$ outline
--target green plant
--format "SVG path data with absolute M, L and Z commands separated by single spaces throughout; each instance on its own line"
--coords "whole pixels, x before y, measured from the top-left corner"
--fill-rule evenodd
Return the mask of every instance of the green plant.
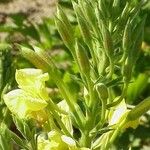
M 56 25 L 64 43 L 72 55 L 75 63 L 73 67 L 75 68 L 73 74 L 65 74 L 60 71 L 47 51 L 43 51 L 40 47 L 34 46 L 30 48 L 19 45 L 20 50 L 22 55 L 32 63 L 39 69 L 25 69 L 16 71 L 16 79 L 22 93 L 18 92 L 12 91 L 4 95 L 4 101 L 13 114 L 15 123 L 18 129 L 25 138 L 23 148 L 36 150 L 49 149 L 62 149 L 78 150 L 87 149 L 96 150 L 100 149 L 104 150 L 111 149 L 116 138 L 120 136 L 122 131 L 130 127 L 137 128 L 141 116 L 149 110 L 150 106 L 150 97 L 146 98 L 131 110 L 128 110 L 126 100 L 128 87 L 130 84 L 136 62 L 140 53 L 144 30 L 146 15 L 140 17 L 140 10 L 144 3 L 142 0 L 138 3 L 131 1 L 127 1 L 116 0 L 112 1 L 106 0 L 72 0 L 73 9 L 76 15 L 78 26 L 73 26 L 60 6 L 57 8 Z M 56 102 L 56 100 L 51 98 L 46 91 L 45 82 L 48 78 L 40 69 L 49 74 L 49 78 L 54 81 L 60 93 L 60 102 Z M 23 121 L 34 119 L 33 125 L 37 123 L 40 131 L 36 131 Z M 47 119 L 42 120 L 43 116 L 41 112 L 46 112 Z M 19 137 L 18 144 L 22 146 L 22 141 Z M 12 134 L 9 130 L 5 130 L 11 135 Z M 72 88 L 78 84 L 78 88 Z M 37 139 L 34 137 L 40 134 Z M 31 130 L 35 131 L 30 134 Z M 28 134 L 31 135 L 28 139 Z M 23 104 L 24 108 L 20 106 Z M 20 117 L 15 121 L 17 117 Z M 2 143 L 1 145 L 6 145 Z

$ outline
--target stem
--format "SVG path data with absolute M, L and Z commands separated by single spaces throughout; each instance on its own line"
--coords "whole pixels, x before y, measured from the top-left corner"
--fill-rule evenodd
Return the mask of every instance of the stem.
M 86 147 L 90 148 L 91 144 L 91 139 L 89 135 L 89 132 L 87 131 L 85 131 L 81 133 L 82 135 L 81 134 L 80 144 L 82 147 Z
M 65 99 L 71 111 L 74 115 L 77 121 L 77 124 L 81 127 L 79 128 L 83 128 L 83 123 L 85 119 L 83 113 L 80 109 L 76 110 L 75 105 L 77 105 L 74 101 L 74 100 L 70 94 L 69 95 L 68 88 L 67 90 L 62 80 L 61 83 L 59 80 L 57 83 L 57 87 L 58 86 L 60 91 Z
M 52 114 L 57 121 L 57 122 L 66 135 L 72 137 L 72 136 L 67 129 L 62 121 L 60 117 L 55 110 L 52 109 L 50 105 L 48 105 L 49 109 L 52 113 Z
M 53 102 L 50 98 L 48 102 L 51 106 L 51 108 L 52 108 L 58 112 L 65 115 L 67 115 L 69 114 L 65 111 L 61 109 L 54 103 Z
M 37 150 L 37 144 L 34 138 L 33 136 L 33 138 L 30 142 L 32 150 Z
M 120 63 L 124 63 L 127 57 L 128 53 L 124 52 L 122 57 L 119 62 Z
M 93 97 L 94 99 L 93 90 L 93 85 L 89 76 L 86 77 L 88 87 L 89 93 L 90 98 L 88 106 L 91 107 L 93 103 Z
M 93 48 L 93 46 L 89 44 L 88 45 L 91 55 L 93 61 L 94 67 L 98 64 L 97 63 L 95 55 Z
M 101 121 L 102 125 L 105 120 L 106 107 L 106 102 L 105 104 L 104 100 L 101 100 L 102 104 L 102 108 L 101 117 Z
M 110 66 L 110 70 L 108 75 L 107 76 L 108 79 L 111 79 L 114 72 L 114 64 L 111 58 L 109 56 Z

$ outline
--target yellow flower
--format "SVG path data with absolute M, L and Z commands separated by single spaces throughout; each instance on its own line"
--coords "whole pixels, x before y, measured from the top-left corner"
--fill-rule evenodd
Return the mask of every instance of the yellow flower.
M 76 147 L 75 141 L 69 137 L 67 137 L 55 131 L 52 131 L 48 133 L 48 139 L 46 140 L 42 137 L 39 136 L 38 139 L 38 150 L 69 150 L 69 147 Z M 73 150 L 72 148 L 71 150 Z
M 33 69 L 30 68 L 26 69 L 16 70 L 16 80 L 20 89 L 16 89 L 4 95 L 4 101 L 5 103 L 12 113 L 20 117 L 20 118 L 24 118 L 31 117 L 31 118 L 35 117 L 39 119 L 39 116 L 42 116 L 43 112 L 42 110 L 47 106 L 47 104 L 46 100 L 48 100 L 48 93 L 46 92 L 45 81 L 48 80 L 48 75 L 49 74 L 45 73 L 43 75 L 42 70 L 38 69 Z M 38 112 L 40 112 L 40 115 L 37 115 Z
M 37 96 L 41 98 L 41 99 L 48 100 L 48 94 L 45 87 L 45 80 L 46 82 L 49 78 L 48 72 L 43 74 L 42 70 L 38 69 L 28 68 L 25 69 L 16 70 L 16 72 L 15 77 L 19 87 L 20 88 L 28 93 L 32 94 L 33 96 L 37 97 Z
M 62 135 L 56 131 L 52 130 L 54 131 L 49 132 L 48 135 L 48 139 L 46 139 L 40 135 L 38 138 L 38 150 L 89 150 L 91 149 L 85 148 L 79 148 L 76 146 L 76 142 L 71 138 L 65 135 Z

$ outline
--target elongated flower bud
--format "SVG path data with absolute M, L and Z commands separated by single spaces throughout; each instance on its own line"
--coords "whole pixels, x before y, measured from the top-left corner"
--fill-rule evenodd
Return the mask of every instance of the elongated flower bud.
M 86 15 L 88 21 L 95 27 L 96 27 L 96 21 L 97 23 L 96 18 L 94 11 L 92 10 L 94 10 L 91 5 L 91 3 L 87 2 L 86 2 L 84 6 L 85 15 Z
M 72 31 L 69 31 L 69 30 L 65 23 L 60 20 L 61 19 L 56 18 L 55 21 L 57 28 L 62 39 L 64 43 L 70 51 L 71 49 L 72 51 L 74 44 L 74 40 L 73 36 Z
M 79 25 L 81 33 L 83 37 L 85 43 L 91 47 L 91 43 L 92 45 L 91 41 L 92 37 L 91 38 L 90 28 L 86 21 L 84 17 L 84 15 L 80 7 L 75 3 L 73 3 L 74 9 L 75 10 Z
M 129 120 L 135 120 L 139 118 L 140 117 L 150 109 L 150 97 L 147 98 L 140 103 L 136 106 L 135 105 L 135 109 L 134 107 L 129 113 L 128 116 L 127 116 Z
M 20 48 L 21 53 L 23 56 L 24 57 L 28 60 L 38 68 L 39 68 L 45 71 L 49 71 L 50 66 L 37 54 L 32 50 L 29 48 L 22 46 L 19 45 L 19 50 Z
M 70 30 L 72 30 L 73 32 L 72 27 L 69 20 L 68 19 L 68 18 L 61 7 L 59 5 L 57 8 L 57 17 L 63 22 L 64 22 L 69 29 Z
M 103 25 L 102 28 L 103 41 L 103 45 L 106 53 L 109 58 L 110 56 L 110 59 L 113 55 L 113 43 L 110 33 L 106 27 L 107 26 Z
M 108 95 L 108 90 L 106 86 L 102 83 L 100 83 L 96 85 L 96 90 L 98 93 L 99 97 L 103 100 L 107 101 Z
M 77 41 L 76 44 L 75 48 L 76 52 L 76 54 L 79 65 L 80 68 L 82 73 L 86 76 L 89 76 L 90 72 L 90 66 L 89 59 L 87 55 L 83 46 Z
M 60 7 L 57 9 L 57 18 L 55 20 L 56 25 L 61 36 L 61 37 L 63 40 L 65 44 L 71 51 L 71 53 L 74 45 L 74 33 L 71 25 L 67 17 Z
M 131 43 L 131 26 L 130 21 L 128 21 L 125 27 L 124 33 L 123 36 L 123 41 L 122 45 L 124 52 L 124 53 L 128 53 Z

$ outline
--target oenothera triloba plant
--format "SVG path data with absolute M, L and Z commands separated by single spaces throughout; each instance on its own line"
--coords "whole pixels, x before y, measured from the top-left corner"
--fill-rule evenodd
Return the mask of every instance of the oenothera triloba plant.
M 34 72 L 38 72 L 39 70 L 34 69 L 33 73 L 25 78 L 23 78 L 21 83 L 18 82 L 20 90 L 24 92 L 15 94 L 16 104 L 9 92 L 3 97 L 9 109 L 16 115 L 21 106 L 17 103 L 19 99 L 25 103 L 29 101 L 29 105 L 24 104 L 30 110 L 29 117 L 34 107 L 33 112 L 42 111 L 46 111 L 48 116 L 41 126 L 46 132 L 46 136 L 39 135 L 37 142 L 38 147 L 43 147 L 40 149 L 82 149 L 85 147 L 94 150 L 102 149 L 103 150 L 110 149 L 115 139 L 120 135 L 122 131 L 129 127 L 135 128 L 139 123 L 140 118 L 150 107 L 150 97 L 147 98 L 131 110 L 127 109 L 126 102 L 126 93 L 132 77 L 132 72 L 140 51 L 143 35 L 145 16 L 141 19 L 139 16 L 143 1 L 135 4 L 131 1 L 111 0 L 113 1 L 101 0 L 72 0 L 73 10 L 75 12 L 78 25 L 73 27 L 72 25 L 63 11 L 60 6 L 57 8 L 56 25 L 64 43 L 71 53 L 78 68 L 78 74 L 73 75 L 73 80 L 80 85 L 80 92 L 73 94 L 69 86 L 64 82 L 62 73 L 53 62 L 51 56 L 46 52 L 35 46 L 33 46 L 34 51 L 26 47 L 20 46 L 21 52 L 25 58 L 29 60 L 38 68 L 42 69 L 46 74 L 36 75 L 32 80 L 32 82 L 26 82 L 26 80 L 30 80 Z M 53 80 L 58 88 L 62 99 L 58 104 L 48 96 L 44 86 L 37 92 L 39 83 L 43 86 L 47 78 L 47 73 L 49 74 L 50 80 Z M 24 69 L 16 72 L 28 72 L 33 70 L 32 69 Z M 22 100 L 22 95 L 25 94 L 27 98 Z M 16 110 L 11 109 L 12 103 Z M 31 88 L 28 89 L 29 85 L 27 84 L 32 84 Z M 29 114 L 26 111 L 22 114 Z M 38 118 L 30 116 L 36 120 Z M 16 95 L 21 95 L 20 98 Z M 29 107 L 33 105 L 32 109 Z M 47 127 L 45 129 L 45 123 Z M 8 100 L 10 96 L 10 101 Z

